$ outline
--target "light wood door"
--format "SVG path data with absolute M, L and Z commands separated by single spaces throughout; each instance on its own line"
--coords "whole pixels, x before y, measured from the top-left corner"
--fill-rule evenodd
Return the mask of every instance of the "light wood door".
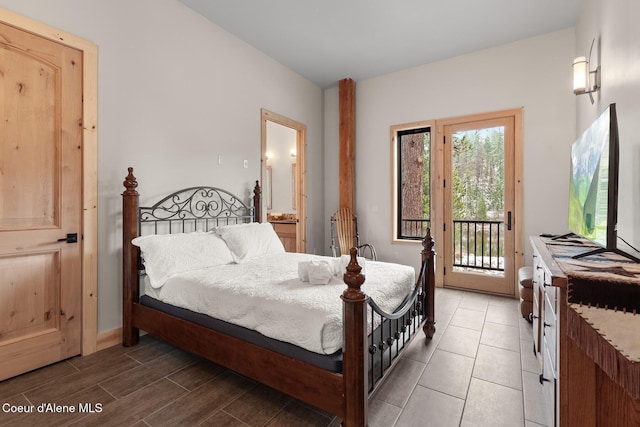
M 520 228 L 516 199 L 516 136 L 519 132 L 519 111 L 514 110 L 454 119 L 439 123 L 439 131 L 443 142 L 445 183 L 444 188 L 444 286 L 454 287 L 507 295 L 515 295 L 516 243 L 516 222 Z
M 82 173 L 83 127 L 82 83 L 83 57 L 80 51 L 5 24 L 0 25 L 0 380 L 76 355 L 81 353 L 82 313 Z M 67 243 L 67 234 L 77 234 L 77 242 Z

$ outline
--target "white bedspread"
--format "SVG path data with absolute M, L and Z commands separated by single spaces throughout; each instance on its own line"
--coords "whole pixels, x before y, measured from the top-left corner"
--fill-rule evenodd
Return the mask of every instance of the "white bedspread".
M 159 289 L 147 289 L 147 294 L 169 304 L 181 307 L 257 331 L 268 337 L 287 342 L 317 353 L 331 354 L 342 348 L 342 303 L 341 296 L 346 287 L 342 279 L 334 278 L 326 285 L 314 285 L 298 280 L 298 262 L 324 259 L 320 256 L 293 253 L 262 256 L 244 264 L 232 264 L 192 271 L 173 276 Z M 413 267 L 381 262 L 366 261 L 366 281 L 361 289 L 386 311 L 393 311 L 412 290 L 415 282 L 415 272 Z

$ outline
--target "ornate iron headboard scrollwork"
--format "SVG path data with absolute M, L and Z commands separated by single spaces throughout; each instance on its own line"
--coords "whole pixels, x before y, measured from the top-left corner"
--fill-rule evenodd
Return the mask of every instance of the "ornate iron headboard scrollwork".
M 141 234 L 149 234 L 143 232 L 143 225 L 154 227 L 149 233 L 158 234 L 198 231 L 207 231 L 218 226 L 251 222 L 255 220 L 255 208 L 244 203 L 236 196 L 225 190 L 214 187 L 202 186 L 183 189 L 169 195 L 150 207 L 139 207 L 139 228 Z

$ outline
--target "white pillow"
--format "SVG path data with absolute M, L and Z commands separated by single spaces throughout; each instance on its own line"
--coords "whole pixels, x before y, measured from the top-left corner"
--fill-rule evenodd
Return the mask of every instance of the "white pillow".
M 234 261 L 231 253 L 225 242 L 216 233 L 194 232 L 160 235 L 150 235 L 138 237 L 132 240 L 132 244 L 141 248 L 146 273 L 153 288 L 160 288 L 170 276 L 182 272 L 232 263 Z
M 225 226 L 216 228 L 215 232 L 219 234 L 224 240 L 231 251 L 234 261 L 239 264 L 264 255 L 281 253 L 285 252 L 283 245 L 273 228 L 272 223 L 251 223 Z

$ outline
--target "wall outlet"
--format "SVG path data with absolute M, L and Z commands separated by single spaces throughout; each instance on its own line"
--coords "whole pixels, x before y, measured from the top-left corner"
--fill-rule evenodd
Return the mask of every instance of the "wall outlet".
M 248 160 L 244 160 L 243 162 L 243 166 L 245 169 L 248 168 Z
M 218 155 L 217 161 L 218 163 L 218 165 L 222 165 L 223 163 L 223 157 L 222 155 Z

